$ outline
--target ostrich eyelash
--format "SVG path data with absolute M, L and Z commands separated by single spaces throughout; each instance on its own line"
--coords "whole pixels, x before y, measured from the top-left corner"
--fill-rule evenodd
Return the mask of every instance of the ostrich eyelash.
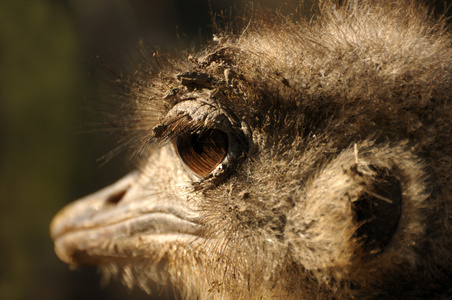
M 202 122 L 192 119 L 189 114 L 181 114 L 169 116 L 163 119 L 163 121 L 152 129 L 140 137 L 138 137 L 136 143 L 139 147 L 134 151 L 133 156 L 142 155 L 149 146 L 163 147 L 179 136 L 188 133 L 202 134 L 207 130 L 212 129 L 214 124 L 206 124 Z
M 169 142 L 181 134 L 187 132 L 199 132 L 203 130 L 203 125 L 199 122 L 195 121 L 187 114 L 182 114 L 180 115 L 172 116 L 166 119 L 160 124 L 153 128 L 153 135 L 149 142 L 152 144 L 163 145 Z

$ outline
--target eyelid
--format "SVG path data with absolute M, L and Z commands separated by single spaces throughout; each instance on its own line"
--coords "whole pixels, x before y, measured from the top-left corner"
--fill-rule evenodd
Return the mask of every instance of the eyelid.
M 180 135 L 189 132 L 193 132 L 199 134 L 206 130 L 215 129 L 223 131 L 228 134 L 241 133 L 241 124 L 236 116 L 232 113 L 223 108 L 218 103 L 199 100 L 187 100 L 177 104 L 171 109 L 157 126 L 153 128 L 153 134 L 149 142 L 150 144 L 164 145 Z
M 205 99 L 190 99 L 176 104 L 166 115 L 157 126 L 153 128 L 153 134 L 148 143 L 161 146 L 171 142 L 176 152 L 187 170 L 198 180 L 214 179 L 219 177 L 223 178 L 232 172 L 239 161 L 247 157 L 247 154 L 254 149 L 251 130 L 246 121 L 237 117 L 231 110 L 214 101 L 209 101 Z M 193 170 L 193 165 L 190 166 L 179 153 L 177 147 L 177 141 L 185 135 L 197 135 L 199 136 L 209 131 L 220 131 L 227 137 L 227 148 L 223 157 L 217 164 L 207 171 L 207 169 L 197 175 L 197 169 Z M 189 156 L 194 153 L 188 153 Z

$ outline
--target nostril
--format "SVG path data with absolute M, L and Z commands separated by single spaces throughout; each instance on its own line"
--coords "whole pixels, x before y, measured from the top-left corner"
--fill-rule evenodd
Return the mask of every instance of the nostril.
M 352 202 L 352 207 L 355 212 L 355 217 L 359 227 L 356 232 L 356 236 L 363 244 L 364 249 L 370 253 L 381 253 L 389 244 L 398 227 L 402 208 L 402 192 L 399 180 L 386 169 L 382 169 L 372 168 L 375 173 L 372 186 L 367 188 L 365 193 L 356 201 Z
M 115 205 L 119 203 L 123 198 L 125 195 L 127 191 L 128 190 L 123 190 L 116 193 L 112 194 L 106 199 L 106 203 L 109 204 Z

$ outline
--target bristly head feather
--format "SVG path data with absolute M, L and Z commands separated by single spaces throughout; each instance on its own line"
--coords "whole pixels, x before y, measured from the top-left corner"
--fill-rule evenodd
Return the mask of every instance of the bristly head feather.
M 199 53 L 173 58 L 155 51 L 143 55 L 144 61 L 133 74 L 115 80 L 125 101 L 118 104 L 115 112 L 107 115 L 108 130 L 121 131 L 120 147 L 132 148 L 133 156 L 144 157 L 143 162 L 162 169 L 149 172 L 147 191 L 150 199 L 162 185 L 165 201 L 183 198 L 187 207 L 195 206 L 204 229 L 198 234 L 203 237 L 186 244 L 173 243 L 158 249 L 150 242 L 147 257 L 137 250 L 131 256 L 140 262 L 116 263 L 105 267 L 107 273 L 122 274 L 127 286 L 133 282 L 147 290 L 147 279 L 158 281 L 168 278 L 188 299 L 199 293 L 206 298 L 290 297 L 295 298 L 368 298 L 398 294 L 414 297 L 442 292 L 452 276 L 451 199 L 452 146 L 451 141 L 452 39 L 444 18 L 437 18 L 428 10 L 409 0 L 395 1 L 325 1 L 318 2 L 314 18 L 307 20 L 295 14 L 288 17 L 264 11 L 251 11 L 241 32 L 233 34 L 229 31 L 217 33 L 215 40 Z M 186 133 L 200 133 L 210 129 L 219 129 L 237 138 L 240 154 L 233 165 L 224 179 L 211 184 L 212 177 L 225 175 L 224 169 L 194 182 L 176 170 L 182 163 L 169 161 L 174 152 L 165 149 L 165 144 Z M 401 219 L 391 224 L 403 229 L 380 227 L 394 235 L 394 240 L 378 243 L 378 230 L 361 234 L 366 225 L 360 218 L 379 210 L 383 198 L 397 204 L 388 214 L 377 215 L 384 223 L 394 216 Z M 392 199 L 378 189 L 382 186 L 391 190 L 397 199 Z M 162 178 L 161 170 L 183 179 Z M 164 261 L 170 262 L 163 268 L 159 263 Z M 371 201 L 378 201 L 377 209 Z

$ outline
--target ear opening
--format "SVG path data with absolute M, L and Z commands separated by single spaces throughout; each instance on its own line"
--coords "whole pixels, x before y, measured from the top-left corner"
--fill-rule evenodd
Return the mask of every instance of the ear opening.
M 352 202 L 352 209 L 355 214 L 355 219 L 359 226 L 355 233 L 357 240 L 361 242 L 365 251 L 370 254 L 377 254 L 382 253 L 392 239 L 398 227 L 402 211 L 402 191 L 400 183 L 396 176 L 390 170 L 386 169 L 369 166 L 370 169 L 375 173 L 371 187 L 367 187 L 366 191 L 356 200 Z

